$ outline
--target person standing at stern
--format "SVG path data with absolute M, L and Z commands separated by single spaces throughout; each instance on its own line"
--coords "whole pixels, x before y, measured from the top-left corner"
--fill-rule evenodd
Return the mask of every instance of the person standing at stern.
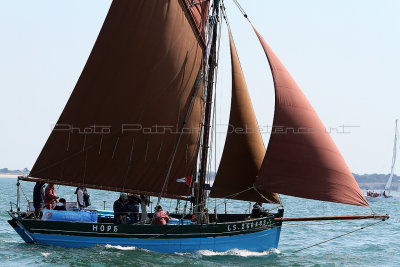
M 44 192 L 44 187 L 45 183 L 40 182 L 36 182 L 36 183 L 33 190 L 33 205 L 35 210 L 34 213 L 36 219 L 41 219 L 43 214 L 44 198 L 45 193 Z

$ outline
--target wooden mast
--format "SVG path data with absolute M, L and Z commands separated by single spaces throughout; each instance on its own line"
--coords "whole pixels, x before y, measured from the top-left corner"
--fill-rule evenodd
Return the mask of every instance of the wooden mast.
M 211 127 L 210 123 L 212 107 L 212 99 L 214 83 L 214 72 L 216 65 L 216 44 L 218 32 L 218 24 L 219 4 L 220 0 L 214 0 L 212 16 L 216 15 L 216 19 L 214 20 L 212 40 L 209 59 L 208 62 L 208 71 L 207 80 L 206 95 L 204 116 L 203 129 L 203 137 L 202 142 L 199 175 L 196 198 L 196 212 L 200 212 L 203 210 L 206 199 L 206 192 L 204 188 L 205 181 L 207 168 L 207 163 L 209 144 L 209 136 Z

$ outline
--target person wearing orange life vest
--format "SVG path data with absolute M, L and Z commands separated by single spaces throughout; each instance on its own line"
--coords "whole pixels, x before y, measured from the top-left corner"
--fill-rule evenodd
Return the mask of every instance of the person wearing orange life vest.
M 169 218 L 167 214 L 163 211 L 161 206 L 160 205 L 155 208 L 155 212 L 153 216 L 152 224 L 157 225 L 165 225 L 169 222 Z

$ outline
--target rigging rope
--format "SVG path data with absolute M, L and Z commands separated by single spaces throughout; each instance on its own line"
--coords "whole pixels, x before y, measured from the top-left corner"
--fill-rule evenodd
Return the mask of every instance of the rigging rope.
M 253 189 L 263 198 L 267 201 L 267 203 L 272 204 L 276 204 L 278 203 L 275 203 L 268 199 L 262 194 L 258 191 L 256 187 L 253 185 Z M 283 207 L 283 204 L 281 203 L 279 203 L 279 206 L 282 207 Z M 280 201 L 280 198 L 279 199 Z
M 214 79 L 213 88 L 214 86 L 213 95 L 213 100 L 212 121 L 211 135 L 209 159 L 208 162 L 208 168 L 207 183 L 210 184 L 211 180 L 210 174 L 212 169 L 212 161 L 214 156 L 214 165 L 215 169 L 217 168 L 216 161 L 216 152 L 217 154 L 216 145 L 216 130 L 217 132 L 216 123 L 216 96 L 217 86 L 218 72 L 219 58 L 219 54 L 221 38 L 221 29 L 222 23 L 218 23 L 218 32 L 217 36 L 218 36 L 216 52 L 215 59 L 214 75 Z M 207 206 L 207 202 L 208 196 L 207 197 L 205 201 L 206 203 L 201 203 Z M 214 143 L 214 148 L 213 146 Z M 215 176 L 214 179 L 215 181 Z
M 170 164 L 168 170 L 166 177 L 163 184 L 162 189 L 158 197 L 157 203 L 156 207 L 158 207 L 160 203 L 161 199 L 165 192 L 166 192 L 171 172 L 174 163 L 175 157 L 179 147 L 180 143 L 181 140 L 184 133 L 184 129 L 191 115 L 196 97 L 198 89 L 197 87 L 196 89 L 196 83 L 195 83 L 192 89 L 192 93 L 188 108 L 185 115 L 181 130 L 180 132 L 173 151 Z M 202 73 L 203 65 L 201 65 L 196 80 L 199 76 L 202 81 L 203 78 Z M 187 55 L 186 57 L 185 61 L 187 59 Z M 185 70 L 186 68 L 186 63 L 185 65 Z
M 253 189 L 264 199 L 266 200 L 266 203 L 271 204 L 277 204 L 268 199 L 262 194 L 253 186 L 237 193 L 224 197 L 225 198 L 232 198 L 246 191 Z M 224 1 L 222 0 L 221 8 L 222 14 L 223 17 L 225 21 L 229 32 L 231 32 L 230 24 L 229 21 L 225 8 Z M 236 0 L 235 1 L 236 5 L 238 6 L 244 16 L 247 18 L 247 16 L 243 9 Z M 278 207 L 283 207 L 283 205 L 281 202 Z M 273 209 L 275 209 L 274 207 Z M 233 37 L 232 38 L 233 40 Z M 233 41 L 234 43 L 234 40 Z
M 219 206 L 223 205 L 227 203 L 227 200 L 234 200 L 236 199 L 231 199 L 234 197 L 240 194 L 249 190 L 255 189 L 252 187 L 250 187 L 237 193 L 232 194 L 221 198 L 225 200 L 221 203 L 217 204 L 215 202 L 215 208 Z M 280 208 L 280 207 L 284 207 L 281 205 L 282 204 L 278 205 L 277 206 L 267 210 L 269 210 L 269 211 Z M 268 203 L 269 204 L 277 204 L 275 203 L 270 203 L 272 202 Z
M 208 111 L 208 105 L 210 105 L 210 115 L 213 110 L 213 96 L 215 96 L 215 92 L 209 95 L 210 90 L 214 89 L 216 85 L 215 81 L 216 77 L 218 62 L 218 53 L 215 51 L 217 48 L 215 47 L 214 38 L 219 35 L 218 42 L 218 49 L 219 49 L 220 34 L 214 31 L 220 31 L 221 25 L 219 24 L 217 29 L 218 15 L 215 6 L 212 13 L 209 17 L 207 26 L 209 39 L 207 40 L 206 53 L 204 59 L 204 63 L 207 69 L 205 74 L 206 86 L 207 89 L 203 91 L 203 97 L 204 103 L 202 106 L 203 119 L 202 117 L 202 129 L 200 139 L 200 150 L 198 158 L 201 159 L 199 163 L 199 173 L 196 172 L 197 178 L 196 177 L 197 183 L 193 184 L 193 186 L 196 202 L 194 206 L 197 210 L 201 207 L 206 207 L 208 197 L 207 192 L 200 183 L 210 183 L 209 171 L 207 176 L 207 170 L 211 170 L 212 154 L 212 146 L 210 150 L 208 150 L 209 146 L 213 142 L 213 136 L 211 133 L 211 143 L 208 137 L 206 139 L 206 127 L 211 127 L 208 122 L 210 118 L 212 124 L 214 120 L 214 115 L 213 118 L 207 117 Z M 212 70 L 215 74 L 210 76 Z M 201 211 L 204 208 L 200 208 Z M 194 188 L 196 186 L 196 191 Z M 201 191 L 201 195 L 199 195 Z
M 248 16 L 244 10 L 239 3 L 238 0 L 233 0 L 236 5 L 240 11 L 243 15 L 250 23 L 251 24 L 250 20 L 249 20 Z
M 340 235 L 326 240 L 303 248 L 295 251 L 291 253 L 296 253 L 302 251 L 316 246 L 336 239 L 350 234 L 372 226 L 384 222 L 382 221 L 386 221 L 385 220 L 381 220 L 381 221 L 376 222 L 362 227 L 351 231 Z
M 22 184 L 20 184 L 20 188 L 27 202 L 29 203 L 29 200 L 24 191 L 22 187 Z
M 372 214 L 376 215 L 377 214 L 369 204 L 368 206 L 370 209 L 372 213 Z
M 215 84 L 214 97 L 214 117 L 213 115 L 214 123 L 214 154 L 215 152 L 214 161 L 214 167 L 216 171 L 215 173 L 214 180 L 215 181 L 217 169 L 217 159 L 216 155 L 217 151 L 217 107 L 216 103 L 217 99 L 217 93 L 216 95 L 217 88 Z M 216 80 L 217 82 L 218 76 L 219 56 L 220 47 L 221 43 L 221 39 L 222 33 L 221 35 L 222 27 L 222 23 L 220 23 L 219 26 L 218 42 L 218 46 L 217 50 L 218 52 L 216 60 L 217 62 L 216 73 L 215 71 Z M 214 200 L 214 207 L 215 221 L 217 224 L 218 219 L 217 212 L 217 206 L 216 197 Z

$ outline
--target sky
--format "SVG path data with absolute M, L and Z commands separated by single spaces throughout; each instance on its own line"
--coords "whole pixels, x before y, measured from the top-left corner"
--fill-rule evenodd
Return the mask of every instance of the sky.
M 331 135 L 352 171 L 356 173 L 390 173 L 395 119 L 400 117 L 400 76 L 399 72 L 400 52 L 400 1 L 396 0 L 324 0 L 283 0 L 279 1 L 265 0 L 240 1 L 253 24 L 269 44 L 296 81 L 317 112 L 327 129 L 331 129 Z M 71 93 L 90 53 L 110 5 L 111 0 L 34 0 L 0 0 L 0 168 L 19 169 L 32 167 Z M 261 126 L 271 126 L 274 112 L 274 94 L 272 78 L 265 55 L 252 29 L 231 0 L 224 0 L 241 63 L 258 121 Z M 217 124 L 224 125 L 229 121 L 231 75 L 230 70 L 230 57 L 226 27 L 223 23 L 217 81 Z M 218 132 L 215 153 L 217 164 L 223 148 L 225 135 L 223 125 Z M 269 135 L 266 131 L 263 136 L 266 145 Z

